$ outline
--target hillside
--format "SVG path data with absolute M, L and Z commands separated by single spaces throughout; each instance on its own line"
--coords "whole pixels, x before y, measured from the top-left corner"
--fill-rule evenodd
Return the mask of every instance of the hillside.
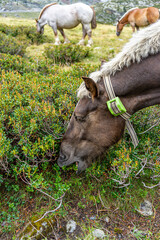
M 66 0 L 62 0 L 58 1 L 58 0 L 53 1 L 49 0 L 14 0 L 1 0 L 0 3 L 0 9 L 4 11 L 27 10 L 41 9 L 42 8 L 46 5 L 51 3 L 52 2 L 56 2 L 60 4 L 68 4 L 76 2 L 80 2 L 79 1 Z M 92 0 L 84 1 L 86 0 L 82 1 L 81 2 L 88 4 L 94 4 L 100 2 L 96 0 Z
M 132 1 L 126 0 L 127 1 L 121 0 L 112 0 L 102 1 L 92 0 L 84 1 L 86 0 L 81 1 L 75 0 L 62 0 L 60 1 L 56 1 L 54 2 L 59 2 L 61 4 L 68 4 L 78 2 L 82 2 L 90 5 L 94 5 L 97 17 L 97 21 L 101 23 L 115 23 L 120 16 L 124 14 L 127 10 L 134 7 L 138 7 L 142 8 L 150 6 L 154 6 L 160 9 L 160 5 L 159 1 L 155 0 L 145 0 L 141 1 L 141 0 Z M 10 0 L 1 0 L 0 3 L 0 12 L 5 14 L 8 12 L 19 12 L 23 11 L 32 12 L 38 12 L 47 4 L 51 3 L 51 1 L 47 0 L 41 1 L 43 0 L 18 0 L 14 1 Z

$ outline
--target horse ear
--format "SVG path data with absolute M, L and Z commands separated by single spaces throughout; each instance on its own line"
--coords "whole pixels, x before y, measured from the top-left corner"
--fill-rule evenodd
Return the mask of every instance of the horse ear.
M 84 80 L 86 88 L 91 94 L 92 95 L 92 99 L 96 98 L 97 96 L 98 98 L 98 88 L 95 82 L 90 78 L 86 77 L 82 77 L 83 81 Z

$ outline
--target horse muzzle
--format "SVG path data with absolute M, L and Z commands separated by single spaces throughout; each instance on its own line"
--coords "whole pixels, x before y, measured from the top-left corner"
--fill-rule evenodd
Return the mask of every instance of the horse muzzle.
M 116 32 L 116 35 L 119 36 L 120 36 L 120 32 Z
M 68 157 L 61 152 L 60 153 L 59 157 L 57 161 L 57 162 L 60 167 L 62 167 L 66 165 L 68 158 Z
M 59 167 L 68 166 L 76 162 L 78 166 L 77 174 L 79 174 L 85 170 L 88 166 L 86 161 L 83 159 L 75 157 L 71 158 L 72 157 L 67 157 L 66 155 L 62 153 L 62 152 L 61 150 L 59 157 L 57 161 L 57 163 Z

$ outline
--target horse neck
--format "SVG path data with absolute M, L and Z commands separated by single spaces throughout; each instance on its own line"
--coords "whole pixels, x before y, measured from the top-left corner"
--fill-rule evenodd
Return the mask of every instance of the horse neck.
M 47 24 L 47 19 L 45 18 L 40 18 L 39 21 L 40 27 L 42 27 Z
M 120 21 L 119 19 L 119 23 L 123 24 L 127 24 L 128 22 L 128 18 L 130 13 L 127 13 Z
M 49 10 L 47 9 L 53 5 L 56 5 L 58 3 L 53 3 L 46 5 L 41 11 L 38 19 L 40 20 L 45 11 L 46 13 L 46 10 Z
M 159 54 L 149 57 L 138 64 L 132 64 L 129 68 L 125 68 L 120 72 L 116 72 L 115 76 L 111 77 L 111 80 L 116 96 L 119 96 L 124 104 L 129 113 L 133 114 L 134 113 L 139 110 L 146 107 L 158 104 L 160 104 L 160 70 L 159 66 L 160 58 L 160 52 Z

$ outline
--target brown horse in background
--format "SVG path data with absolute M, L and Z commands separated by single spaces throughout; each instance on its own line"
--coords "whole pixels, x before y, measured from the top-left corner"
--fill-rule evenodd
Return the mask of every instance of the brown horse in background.
M 160 17 L 160 13 L 158 8 L 153 7 L 149 7 L 147 8 L 140 9 L 138 8 L 133 8 L 128 11 L 122 16 L 120 20 L 119 19 L 117 25 L 116 30 L 116 34 L 118 37 L 123 29 L 123 28 L 126 24 L 130 24 L 133 30 L 134 33 L 136 28 L 138 32 L 139 28 L 139 27 L 143 27 L 151 24 L 156 22 Z

